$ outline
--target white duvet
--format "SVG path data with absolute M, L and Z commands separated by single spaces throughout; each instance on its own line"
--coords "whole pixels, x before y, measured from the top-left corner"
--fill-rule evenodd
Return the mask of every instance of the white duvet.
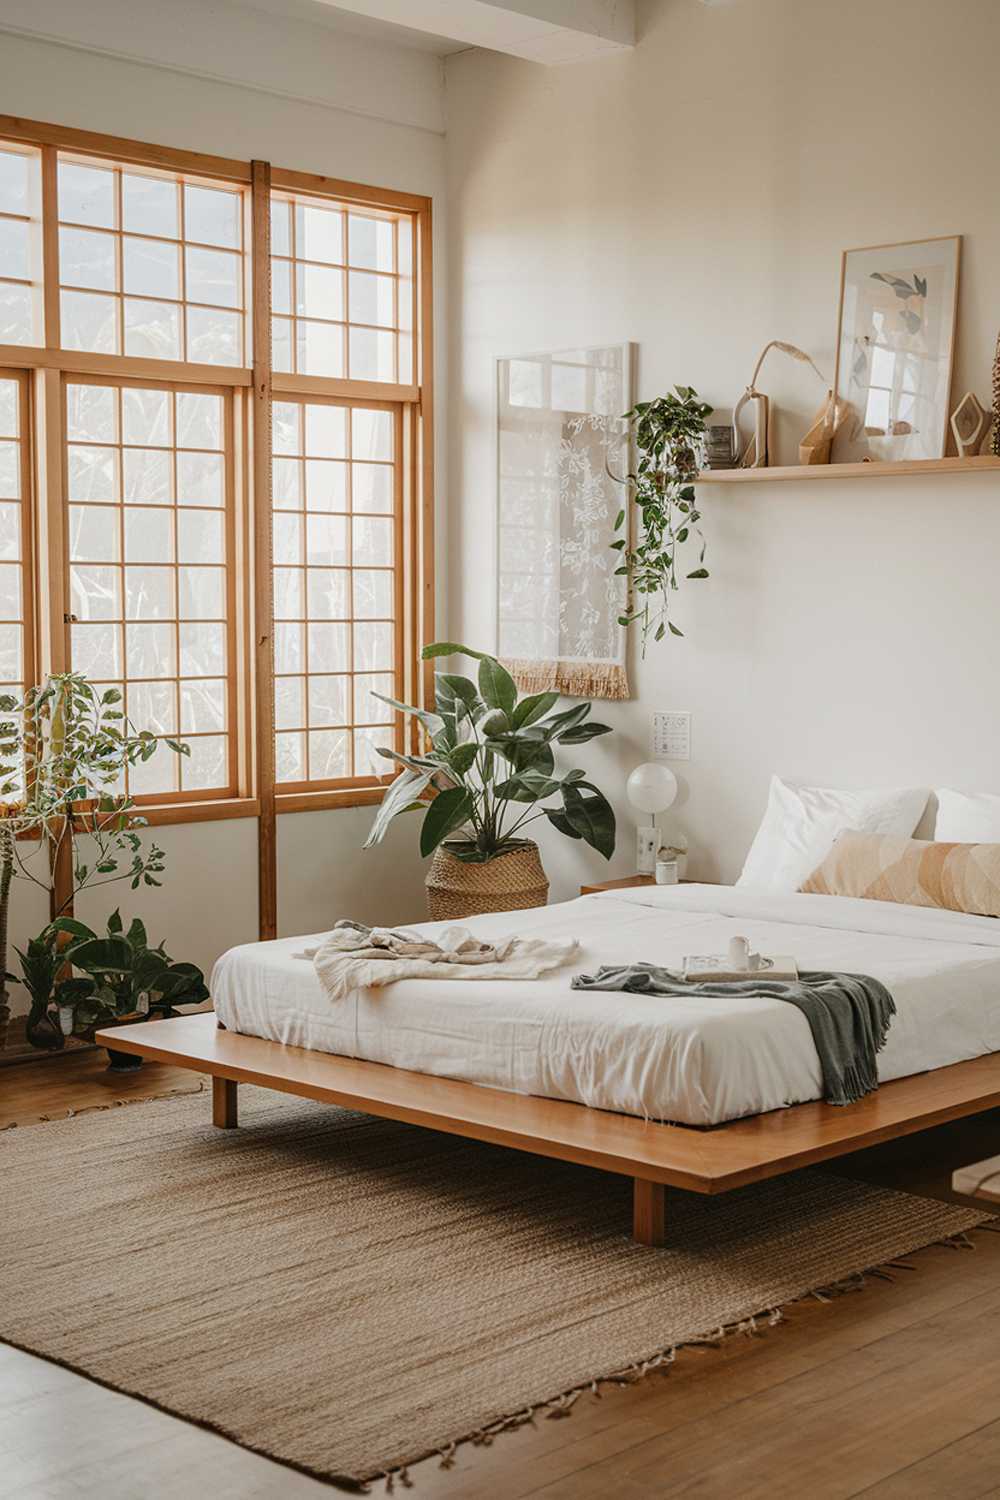
M 821 895 L 760 893 L 750 889 L 693 885 L 603 893 L 536 910 L 472 918 L 466 925 L 483 938 L 515 931 L 531 937 L 578 937 L 582 949 L 573 964 L 537 980 L 449 981 L 412 979 L 331 1001 L 303 952 L 320 938 L 301 937 L 235 947 L 218 960 L 211 984 L 217 1016 L 229 1030 L 518 1092 L 578 1101 L 591 1106 L 694 1125 L 707 1125 L 821 1097 L 821 1075 L 808 1024 L 798 1009 L 774 999 L 643 996 L 570 990 L 570 977 L 608 963 L 646 962 L 676 966 L 686 954 L 725 953 L 730 936 L 742 932 L 760 951 L 794 955 L 800 968 L 864 972 L 882 981 L 894 995 L 898 1009 L 878 1069 L 884 1081 L 1000 1050 L 1000 921 L 951 912 Z M 418 929 L 432 934 L 445 924 L 427 923 Z

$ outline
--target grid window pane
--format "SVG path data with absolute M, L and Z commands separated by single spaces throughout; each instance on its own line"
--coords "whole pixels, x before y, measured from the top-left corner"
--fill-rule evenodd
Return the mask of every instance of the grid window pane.
M 61 154 L 58 160 L 59 250 L 63 346 L 86 351 L 240 366 L 246 359 L 243 193 L 239 190 L 208 187 L 176 177 L 155 177 L 117 167 L 81 162 Z M 0 258 L 4 240 L 0 202 Z
M 413 380 L 412 338 L 413 316 L 412 223 L 408 215 L 350 212 L 342 205 L 274 194 L 271 203 L 272 299 L 275 316 L 272 335 L 272 362 L 276 371 L 406 384 Z
M 391 697 L 400 695 L 396 649 L 396 586 L 399 540 L 394 512 L 399 459 L 393 410 L 324 401 L 278 403 L 274 425 L 274 480 L 275 728 L 279 783 L 315 785 L 386 774 L 386 763 L 375 754 L 376 745 L 395 747 L 401 743 L 391 709 L 372 696 L 374 690 Z
M 40 213 L 41 187 L 40 154 L 36 150 L 11 144 L 0 144 L 0 342 L 11 344 L 38 344 L 42 342 L 41 255 Z
M 232 621 L 227 576 L 227 427 L 222 394 L 211 390 L 183 391 L 157 386 L 118 386 L 110 382 L 76 380 L 66 385 L 67 457 L 73 667 L 96 681 L 122 685 L 131 723 L 160 737 L 181 734 L 192 749 L 184 758 L 161 746 L 147 764 L 127 770 L 127 789 L 135 797 L 231 790 L 229 699 Z M 0 603 L 10 590 L 0 562 Z

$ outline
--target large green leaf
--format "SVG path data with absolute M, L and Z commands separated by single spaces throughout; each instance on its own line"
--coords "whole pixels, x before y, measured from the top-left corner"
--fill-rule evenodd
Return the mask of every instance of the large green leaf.
M 588 717 L 592 706 L 588 703 L 582 703 L 544 720 L 537 728 L 544 732 L 545 736 L 550 739 L 561 735 L 568 730 L 576 726 Z
M 482 735 L 489 739 L 508 733 L 511 728 L 511 721 L 503 709 L 491 709 L 483 718 L 479 726 Z
M 431 774 L 424 772 L 419 772 L 407 769 L 402 772 L 386 790 L 364 845 L 366 849 L 378 844 L 383 838 L 390 823 L 398 814 L 425 805 L 418 800 L 430 784 Z
M 423 709 L 406 704 L 390 696 L 371 690 L 371 695 L 379 699 L 397 711 L 414 716 L 425 726 L 430 734 L 437 733 L 442 726 L 442 721 L 439 715 Z
M 74 965 L 92 974 L 110 972 L 130 972 L 133 966 L 133 951 L 125 938 L 113 934 L 103 938 L 94 938 L 70 945 L 65 951 L 63 957 Z
M 477 660 L 483 660 L 485 654 L 461 644 L 449 642 L 438 642 L 424 646 L 421 652 L 421 659 L 429 660 L 456 654 L 462 654 Z
M 531 804 L 550 796 L 560 789 L 561 783 L 557 780 L 545 776 L 533 771 L 529 771 L 522 774 L 513 776 L 495 786 L 495 791 L 498 797 L 520 803 Z
M 560 734 L 556 737 L 559 743 L 568 745 L 587 742 L 593 738 L 612 732 L 611 727 L 603 724 L 591 721 L 586 723 L 579 724 Z
M 436 704 L 440 714 L 453 720 L 457 726 L 465 716 L 475 718 L 485 708 L 472 680 L 457 674 L 439 673 L 435 677 Z
M 98 936 L 91 928 L 78 919 L 67 917 L 58 917 L 50 925 L 50 931 L 56 933 L 64 933 L 78 939 L 93 939 Z
M 547 818 L 551 825 L 566 836 L 577 840 L 581 839 L 581 835 L 569 820 L 565 813 L 557 809 L 544 809 Z
M 518 703 L 511 718 L 511 725 L 515 730 L 535 723 L 546 715 L 557 701 L 560 695 L 554 691 L 548 691 L 526 697 Z
M 451 752 L 448 759 L 451 768 L 457 775 L 462 776 L 467 774 L 475 762 L 478 752 L 478 746 L 471 740 L 455 747 Z
M 522 733 L 501 736 L 489 741 L 489 745 L 507 760 L 515 774 L 533 770 L 547 776 L 551 774 L 554 768 L 554 756 L 551 747 L 546 740 Z
M 616 829 L 614 812 L 604 796 L 591 783 L 581 782 L 573 786 L 564 785 L 562 791 L 565 813 L 568 821 L 582 839 L 607 859 L 611 858 L 615 847 Z M 587 788 L 588 796 L 578 789 Z
M 485 656 L 481 659 L 478 676 L 479 690 L 482 699 L 489 707 L 502 710 L 509 718 L 513 713 L 517 699 L 517 688 L 512 676 L 495 658 Z
M 430 805 L 421 828 L 420 841 L 420 853 L 425 857 L 431 854 L 448 834 L 466 822 L 473 808 L 472 798 L 464 787 L 457 787 L 439 794 Z

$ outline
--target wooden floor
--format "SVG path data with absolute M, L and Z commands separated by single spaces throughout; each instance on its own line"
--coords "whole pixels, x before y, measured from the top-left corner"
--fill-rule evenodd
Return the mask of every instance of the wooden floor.
M 417 1498 L 447 1500 L 656 1500 L 669 1496 L 754 1500 L 969 1500 L 1000 1495 L 1000 1234 L 981 1233 L 972 1252 L 938 1248 L 914 1256 L 913 1269 L 828 1304 L 811 1303 L 791 1308 L 784 1323 L 756 1338 L 729 1339 L 721 1348 L 686 1351 L 667 1375 L 653 1375 L 632 1388 L 579 1399 L 569 1420 L 545 1420 L 497 1439 L 489 1448 L 461 1450 L 451 1471 L 431 1460 L 411 1470 Z M 182 1500 L 203 1491 L 216 1500 L 301 1500 L 335 1491 L 26 1354 L 0 1347 L 0 1497 L 5 1500 Z M 0 1128 L 99 1104 L 198 1087 L 190 1072 L 152 1064 L 127 1077 L 104 1074 L 100 1053 L 0 1070 Z M 1000 1152 L 1000 1111 L 843 1158 L 831 1169 L 946 1199 L 953 1168 Z

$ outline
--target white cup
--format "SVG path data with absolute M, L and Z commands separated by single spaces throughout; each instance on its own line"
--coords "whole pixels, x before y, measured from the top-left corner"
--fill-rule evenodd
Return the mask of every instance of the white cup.
M 676 859 L 663 860 L 658 858 L 655 867 L 655 883 L 659 885 L 672 885 L 678 883 L 678 868 Z
M 729 940 L 728 951 L 729 963 L 734 970 L 747 970 L 750 966 L 750 947 L 748 939 L 743 936 L 734 936 Z

